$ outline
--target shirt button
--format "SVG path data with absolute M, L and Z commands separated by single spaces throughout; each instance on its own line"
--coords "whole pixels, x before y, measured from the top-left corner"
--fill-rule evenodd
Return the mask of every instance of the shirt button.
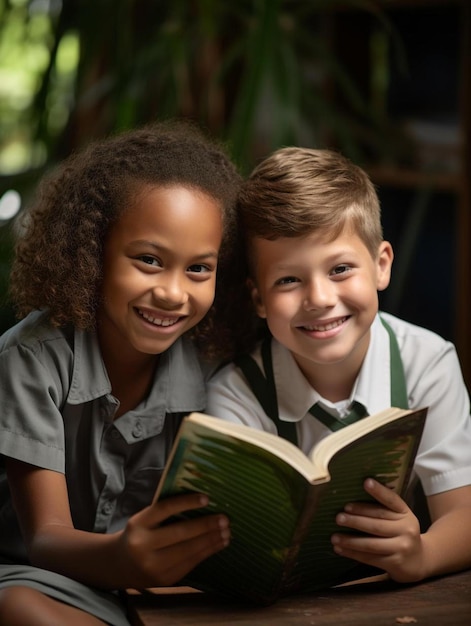
M 110 515 L 113 510 L 113 504 L 109 501 L 107 501 L 103 504 L 102 509 L 103 514 L 108 515 Z
M 142 436 L 143 431 L 143 427 L 141 423 L 141 422 L 138 421 L 134 426 L 133 430 L 132 431 L 132 435 L 134 438 L 138 438 L 141 436 Z
M 116 440 L 120 438 L 121 437 L 120 433 L 117 429 L 113 427 L 111 431 L 111 438 Z

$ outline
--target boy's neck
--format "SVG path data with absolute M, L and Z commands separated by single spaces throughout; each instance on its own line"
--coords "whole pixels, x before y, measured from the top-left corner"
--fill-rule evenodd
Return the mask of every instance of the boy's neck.
M 303 374 L 311 386 L 321 397 L 334 403 L 350 398 L 352 391 L 366 355 L 369 341 L 364 346 L 346 359 L 341 362 L 336 362 L 329 364 L 318 364 L 292 353 L 295 360 Z
M 348 399 L 350 396 L 357 376 L 350 375 L 346 376 L 339 375 L 338 368 L 323 368 L 322 373 L 313 377 L 305 372 L 301 366 L 301 370 L 310 384 L 321 397 L 333 403 L 336 403 Z

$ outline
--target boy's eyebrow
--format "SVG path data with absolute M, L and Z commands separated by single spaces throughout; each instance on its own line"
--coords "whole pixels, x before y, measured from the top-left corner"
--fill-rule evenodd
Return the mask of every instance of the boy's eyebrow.
M 157 252 L 162 251 L 166 252 L 170 252 L 173 250 L 170 248 L 165 246 L 149 240 L 136 240 L 129 243 L 129 246 L 137 246 L 141 245 L 144 246 L 151 247 Z M 218 251 L 211 249 L 212 250 L 195 255 L 195 258 L 203 259 L 208 258 L 218 258 Z

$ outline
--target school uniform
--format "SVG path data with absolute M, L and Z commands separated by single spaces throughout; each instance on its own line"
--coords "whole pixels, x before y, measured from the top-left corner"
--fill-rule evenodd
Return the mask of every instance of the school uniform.
M 362 406 L 367 414 L 373 414 L 391 406 L 394 399 L 391 359 L 391 336 L 380 318 L 384 319 L 392 332 L 399 352 L 405 385 L 405 404 L 411 408 L 429 407 L 425 428 L 414 467 L 426 495 L 430 495 L 471 484 L 471 425 L 469 396 L 464 383 L 456 351 L 452 344 L 432 332 L 387 314 L 383 313 L 377 316 L 371 328 L 370 344 L 350 397 L 343 402 L 334 404 L 323 398 L 311 386 L 297 365 L 291 353 L 274 339 L 271 340 L 271 358 L 279 423 L 295 424 L 297 444 L 305 453 L 309 453 L 315 443 L 332 431 L 311 413 L 310 408 L 317 404 L 334 417 L 341 420 L 347 416 L 353 404 Z M 278 433 L 276 422 L 265 412 L 239 366 L 232 363 L 213 374 L 208 383 L 208 413 L 230 421 L 243 423 L 262 430 Z M 251 356 L 265 375 L 260 344 Z
M 113 532 L 123 528 L 128 518 L 151 502 L 181 420 L 188 412 L 204 410 L 205 405 L 204 381 L 195 349 L 186 338 L 181 338 L 160 356 L 159 365 L 148 397 L 135 409 L 113 420 L 119 402 L 113 395 L 95 333 L 79 331 L 71 327 L 57 329 L 50 326 L 44 313 L 34 312 L 5 333 L 0 340 L 0 454 L 46 469 L 66 474 L 72 518 L 76 529 L 101 533 Z M 95 590 L 55 573 L 30 566 L 9 494 L 3 462 L 0 455 L 0 588 L 21 584 L 38 589 L 50 596 L 84 610 L 113 625 L 120 626 L 128 623 L 116 594 Z

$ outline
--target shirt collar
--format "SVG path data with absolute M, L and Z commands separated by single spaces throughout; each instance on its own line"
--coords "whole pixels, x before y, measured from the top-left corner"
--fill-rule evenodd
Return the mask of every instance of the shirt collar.
M 162 354 L 152 388 L 149 395 L 138 409 L 141 414 L 156 410 L 160 413 L 184 412 L 203 410 L 205 406 L 205 390 L 203 378 L 196 350 L 188 338 L 182 337 Z M 69 404 L 81 404 L 111 393 L 111 386 L 101 354 L 96 333 L 77 330 L 74 333 L 74 356 L 72 380 L 68 398 Z
M 362 366 L 354 385 L 350 400 L 359 402 L 366 408 L 369 414 L 373 414 L 390 405 L 391 399 L 390 372 L 390 357 L 389 336 L 377 315 L 371 327 L 370 343 Z M 278 399 L 279 416 L 281 420 L 295 422 L 299 421 L 305 417 L 311 406 L 323 399 L 311 386 L 302 373 L 291 353 L 273 338 L 272 343 L 273 368 Z M 334 405 L 327 403 L 330 408 Z

